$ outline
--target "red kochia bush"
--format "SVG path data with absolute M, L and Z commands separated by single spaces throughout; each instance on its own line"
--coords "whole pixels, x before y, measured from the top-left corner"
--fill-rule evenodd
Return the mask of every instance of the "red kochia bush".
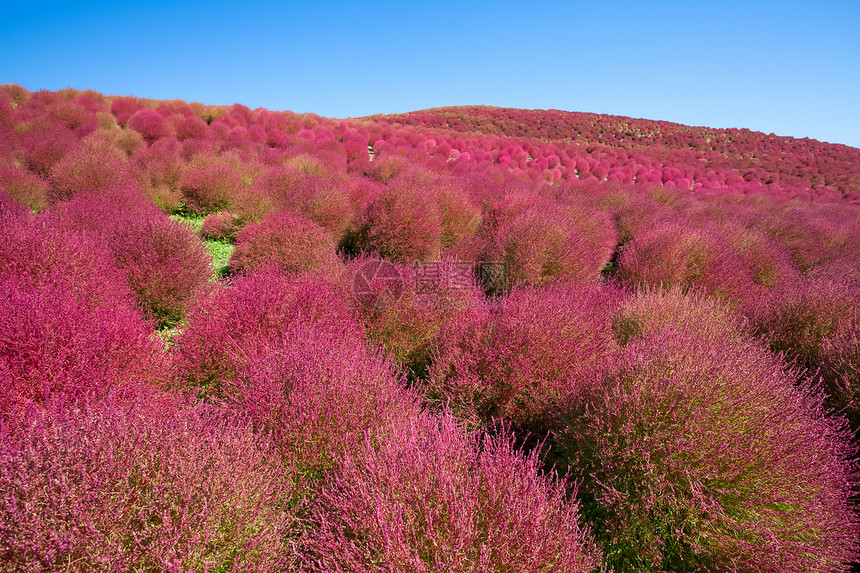
M 40 211 L 46 207 L 47 200 L 48 184 L 38 176 L 23 169 L 12 167 L 0 167 L 0 190 L 4 190 L 7 194 L 32 211 Z
M 234 242 L 242 227 L 243 222 L 240 217 L 228 211 L 218 213 L 214 213 L 207 216 L 204 220 L 200 230 L 201 236 L 206 239 L 223 240 Z
M 855 447 L 842 419 L 828 418 L 821 406 L 821 397 L 808 386 L 800 384 L 782 362 L 757 342 L 714 337 L 704 343 L 695 332 L 668 328 L 628 343 L 617 362 L 572 400 L 557 438 L 573 461 L 573 476 L 583 479 L 583 510 L 606 554 L 606 565 L 621 573 L 647 571 L 848 571 L 847 563 L 857 559 L 860 529 L 851 499 L 858 476 Z
M 281 213 L 266 217 L 263 221 L 246 225 L 239 234 L 236 240 L 236 247 L 230 259 L 231 272 L 249 274 L 265 267 L 274 266 L 287 273 L 294 274 L 311 271 L 316 271 L 333 276 L 337 274 L 342 265 L 336 253 L 336 244 L 329 233 L 317 224 L 302 217 L 288 213 Z
M 489 255 L 490 260 L 505 261 L 509 283 L 539 285 L 556 279 L 597 282 L 600 271 L 610 260 L 614 248 L 616 232 L 607 216 L 575 207 L 549 204 L 542 207 L 526 209 L 499 227 L 493 234 Z
M 49 202 L 54 203 L 70 199 L 79 192 L 88 191 L 97 191 L 104 188 L 133 184 L 133 178 L 128 165 L 118 154 L 123 153 L 116 149 L 117 154 L 106 154 L 100 149 L 95 149 L 82 145 L 65 156 L 52 168 L 50 177 L 52 186 L 48 194 Z
M 243 189 L 244 183 L 241 176 L 234 167 L 225 162 L 217 162 L 209 165 L 193 168 L 185 174 L 181 184 L 181 190 L 186 209 L 194 213 L 203 214 L 229 209 L 234 197 Z
M 4 493 L 4 503 L 0 505 L 2 557 L 6 570 L 27 571 L 258 571 L 289 571 L 294 554 L 285 542 L 297 529 L 288 505 L 293 491 L 289 465 L 267 442 L 253 433 L 245 421 L 208 408 L 179 409 L 141 395 L 111 396 L 101 405 L 92 401 L 52 403 L 48 416 L 29 413 L 15 429 L 0 425 L 0 488 Z
M 363 223 L 359 241 L 362 248 L 379 253 L 382 257 L 401 262 L 438 259 L 441 252 L 442 225 L 438 205 L 433 200 L 424 184 L 415 177 L 405 177 L 391 182 L 375 199 L 368 207 L 362 217 Z
M 78 144 L 78 139 L 72 131 L 58 122 L 39 122 L 21 136 L 22 158 L 24 166 L 35 173 L 43 177 L 48 177 L 53 166 Z
M 140 109 L 130 116 L 127 123 L 128 127 L 140 133 L 149 144 L 162 137 L 172 135 L 173 130 L 172 126 L 168 120 L 155 110 L 149 109 Z
M 597 368 L 612 357 L 616 347 L 610 323 L 611 310 L 620 302 L 620 293 L 609 287 L 570 284 L 550 287 L 518 290 L 499 302 L 483 307 L 472 308 L 451 319 L 450 327 L 440 332 L 428 383 L 428 396 L 434 401 L 449 404 L 455 414 L 469 422 L 491 427 L 496 419 L 543 434 L 552 423 L 553 409 Z
M 363 329 L 355 320 L 353 311 L 347 305 L 344 294 L 317 276 L 287 277 L 275 270 L 268 270 L 249 276 L 235 278 L 232 287 L 219 289 L 201 301 L 186 318 L 186 325 L 181 334 L 175 339 L 178 357 L 177 370 L 177 382 L 180 386 L 198 391 L 202 395 L 220 395 L 224 380 L 234 380 L 240 366 L 235 359 L 247 348 L 259 348 L 260 341 L 275 340 L 286 326 L 295 322 L 312 321 L 316 328 L 332 332 L 347 339 L 364 337 Z
M 204 291 L 212 275 L 211 258 L 205 246 L 188 226 L 181 222 L 172 220 L 149 204 L 134 188 L 105 190 L 103 200 L 99 195 L 85 194 L 57 209 L 56 214 L 65 225 L 98 236 L 112 255 L 117 266 L 134 292 L 139 305 L 162 326 L 172 325 L 181 319 L 186 307 Z
M 392 364 L 379 353 L 370 353 L 361 339 L 345 337 L 311 322 L 294 321 L 272 336 L 245 339 L 240 347 L 233 347 L 231 359 L 242 366 L 236 379 L 227 382 L 224 387 L 226 401 L 248 414 L 256 429 L 271 438 L 284 455 L 293 460 L 300 472 L 318 472 L 358 449 L 367 432 L 392 425 L 400 427 L 419 414 L 417 396 L 408 390 Z
M 73 399 L 86 395 L 102 397 L 112 388 L 133 382 L 163 383 L 167 381 L 168 362 L 157 336 L 130 303 L 124 305 L 110 304 L 92 305 L 78 296 L 63 277 L 56 275 L 39 279 L 12 275 L 0 279 L 0 374 L 3 380 L 0 396 L 0 412 L 6 414 L 30 400 L 41 402 L 55 395 L 63 395 Z
M 564 483 L 542 472 L 536 452 L 526 455 L 514 447 L 509 438 L 482 438 L 476 433 L 464 432 L 449 415 L 438 420 L 425 414 L 397 433 L 368 441 L 361 451 L 341 459 L 313 504 L 312 530 L 306 545 L 307 565 L 311 571 L 344 572 L 432 571 L 486 573 L 501 571 L 589 572 L 599 565 L 599 553 L 595 549 L 588 530 L 579 524 L 577 504 L 566 501 Z
M 665 223 L 640 233 L 622 250 L 619 264 L 618 279 L 640 288 L 645 286 L 658 287 L 680 286 L 685 292 L 694 289 L 702 290 L 727 302 L 735 303 L 748 297 L 756 291 L 757 285 L 753 282 L 750 270 L 727 241 L 711 230 L 694 228 L 683 224 Z
M 360 321 L 366 326 L 369 339 L 383 347 L 390 356 L 407 367 L 410 375 L 423 378 L 429 361 L 433 341 L 458 311 L 483 303 L 483 295 L 474 276 L 472 267 L 458 261 L 446 260 L 413 265 L 383 263 L 361 255 L 350 262 L 345 277 L 352 282 L 353 294 L 352 301 L 356 306 Z M 401 283 L 387 285 L 380 281 L 379 265 L 383 265 L 382 272 L 383 281 L 387 270 L 394 270 L 392 277 Z M 373 301 L 373 295 L 392 295 Z M 389 293 L 385 292 L 386 286 L 394 287 Z M 376 285 L 380 290 L 373 290 Z

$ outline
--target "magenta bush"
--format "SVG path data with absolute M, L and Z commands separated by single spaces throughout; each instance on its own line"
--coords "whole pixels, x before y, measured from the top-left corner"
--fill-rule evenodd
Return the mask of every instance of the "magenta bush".
M 429 373 L 427 395 L 432 402 L 449 405 L 455 415 L 469 423 L 489 428 L 498 420 L 544 435 L 553 422 L 554 409 L 598 368 L 613 358 L 616 348 L 610 319 L 613 309 L 620 303 L 621 293 L 608 286 L 569 284 L 549 287 L 516 290 L 503 299 L 483 307 L 469 308 L 451 319 L 448 328 L 440 332 Z
M 797 384 L 797 376 L 758 342 L 714 337 L 704 343 L 696 334 L 668 328 L 629 342 L 618 360 L 569 402 L 563 428 L 555 434 L 572 461 L 573 477 L 582 480 L 583 512 L 604 550 L 606 566 L 618 571 L 847 571 L 849 562 L 858 558 L 858 519 L 853 506 L 853 487 L 857 482 L 856 449 L 842 419 L 830 418 L 821 405 L 822 397 L 807 384 Z
M 359 248 L 377 253 L 384 258 L 400 262 L 423 261 L 438 259 L 441 253 L 442 224 L 438 206 L 430 198 L 423 188 L 405 184 L 401 185 L 391 182 L 368 207 L 362 217 L 362 223 L 358 242 Z
M 204 140 L 209 138 L 209 125 L 202 119 L 195 115 L 189 115 L 178 121 L 175 129 L 177 139 L 184 141 L 190 139 Z
M 190 169 L 183 178 L 180 187 L 186 210 L 199 214 L 206 214 L 229 209 L 233 199 L 245 185 L 241 176 L 234 167 L 225 162 L 216 162 L 208 165 Z
M 21 158 L 24 166 L 38 175 L 45 178 L 50 176 L 52 167 L 78 144 L 78 139 L 72 131 L 58 122 L 49 122 L 45 121 L 35 123 L 30 129 L 21 135 Z
M 9 196 L 31 211 L 42 211 L 47 205 L 48 184 L 40 177 L 24 169 L 13 167 L 0 167 L 0 188 Z
M 289 465 L 267 442 L 251 432 L 245 421 L 208 408 L 179 409 L 142 395 L 127 397 L 109 396 L 103 403 L 59 401 L 50 408 L 50 416 L 29 414 L 15 429 L 0 425 L 0 488 L 5 493 L 0 512 L 3 563 L 19 571 L 247 571 L 289 571 L 295 556 L 287 540 L 299 530 L 290 508 L 293 487 Z
M 416 394 L 410 392 L 393 364 L 379 354 L 368 351 L 362 340 L 356 337 L 344 337 L 328 328 L 320 328 L 316 323 L 292 321 L 268 337 L 252 337 L 229 349 L 231 361 L 241 365 L 237 377 L 224 384 L 225 401 L 248 415 L 257 432 L 270 437 L 282 453 L 295 464 L 297 469 L 311 480 L 304 488 L 311 491 L 318 486 L 319 473 L 347 455 L 356 452 L 367 433 L 392 425 L 400 427 L 416 416 L 420 409 Z
M 716 299 L 697 293 L 689 293 L 685 295 L 678 286 L 669 289 L 647 288 L 638 291 L 626 299 L 612 317 L 612 328 L 618 343 L 624 345 L 638 338 L 645 338 L 667 329 L 678 330 L 705 341 L 717 338 L 728 338 L 734 340 L 746 340 L 752 336 L 752 331 L 746 319 Z
M 646 287 L 666 287 L 679 286 L 683 291 L 700 290 L 730 303 L 739 303 L 755 293 L 758 288 L 752 278 L 750 269 L 727 241 L 711 230 L 701 229 L 678 223 L 664 223 L 637 234 L 631 242 L 624 247 L 619 260 L 618 279 L 639 288 Z
M 52 167 L 50 175 L 51 187 L 48 194 L 48 199 L 51 204 L 71 199 L 79 192 L 90 191 L 97 191 L 104 188 L 129 185 L 134 182 L 129 166 L 123 159 L 114 155 L 105 154 L 102 150 L 93 149 L 83 145 L 66 155 Z
M 478 284 L 472 267 L 450 259 L 414 265 L 384 263 L 366 256 L 360 256 L 349 262 L 344 276 L 353 292 L 352 303 L 356 308 L 359 319 L 366 329 L 369 340 L 383 348 L 388 355 L 405 367 L 410 378 L 425 378 L 434 341 L 439 333 L 451 326 L 450 322 L 458 312 L 484 303 L 484 297 Z M 400 280 L 399 286 L 379 282 L 386 277 L 385 270 L 395 268 L 393 277 Z M 398 290 L 385 293 L 388 286 L 394 286 Z M 385 265 L 381 275 L 378 266 Z M 377 301 L 374 295 L 381 295 Z
M 149 145 L 160 138 L 173 135 L 173 128 L 169 121 L 156 110 L 143 108 L 137 111 L 128 118 L 127 127 L 139 131 Z
M 204 220 L 200 232 L 201 236 L 206 239 L 217 240 L 224 240 L 230 242 L 234 242 L 242 228 L 243 222 L 240 217 L 228 211 L 210 214 Z
M 322 178 L 309 176 L 296 167 L 274 167 L 265 171 L 254 183 L 252 191 L 267 198 L 272 211 L 277 212 L 287 211 L 312 221 L 329 231 L 336 243 L 340 241 L 348 227 L 353 224 L 355 215 L 347 196 L 336 183 Z
M 356 322 L 353 311 L 349 306 L 344 292 L 317 276 L 287 277 L 279 271 L 269 269 L 253 275 L 234 278 L 232 286 L 218 289 L 199 302 L 187 315 L 184 329 L 175 340 L 177 359 L 177 384 L 182 388 L 195 391 L 204 397 L 220 395 L 224 381 L 235 380 L 240 365 L 235 359 L 247 348 L 259 348 L 262 341 L 275 340 L 286 327 L 295 322 L 311 322 L 318 329 L 333 333 L 345 339 L 364 339 L 363 328 Z
M 230 270 L 236 274 L 250 274 L 263 268 L 273 266 L 288 274 L 297 274 L 305 272 L 318 272 L 335 277 L 339 272 L 342 264 L 336 253 L 336 244 L 329 233 L 317 224 L 302 217 L 288 213 L 281 213 L 267 216 L 259 223 L 251 223 L 245 226 L 237 236 L 235 249 L 230 259 Z
M 131 189 L 110 189 L 101 194 L 82 194 L 72 201 L 55 208 L 55 214 L 63 224 L 72 229 L 86 232 L 100 239 L 134 293 L 139 306 L 162 327 L 176 324 L 193 301 L 204 293 L 212 276 L 211 257 L 207 249 L 190 227 L 180 221 L 172 220 L 149 204 L 143 196 Z
M 482 438 L 476 433 L 463 431 L 449 415 L 438 420 L 425 414 L 397 433 L 369 440 L 358 453 L 342 457 L 313 505 L 313 527 L 307 541 L 305 563 L 310 571 L 342 572 L 351 571 L 414 571 L 483 572 L 510 571 L 589 572 L 599 566 L 599 553 L 594 547 L 588 530 L 580 525 L 577 505 L 566 500 L 564 483 L 539 471 L 541 464 L 535 452 L 527 455 L 516 449 L 509 438 Z
M 0 284 L 0 373 L 4 381 L 0 393 L 0 413 L 7 415 L 33 401 L 41 403 L 57 395 L 75 399 L 87 396 L 102 397 L 113 388 L 131 383 L 161 384 L 167 381 L 169 364 L 161 343 L 151 328 L 130 303 L 88 300 L 74 292 L 80 285 L 71 284 L 69 278 L 55 273 L 33 276 L 14 268 L 11 274 L 4 274 Z M 95 289 L 95 277 L 91 277 L 89 287 Z M 109 281 L 110 277 L 97 277 Z
M 490 261 L 504 261 L 509 284 L 540 285 L 557 279 L 595 282 L 599 279 L 601 270 L 610 260 L 614 249 L 615 235 L 614 227 L 608 219 L 576 207 L 565 207 L 548 204 L 543 208 L 529 208 L 512 217 L 509 221 L 500 225 L 492 234 L 492 241 L 487 256 Z

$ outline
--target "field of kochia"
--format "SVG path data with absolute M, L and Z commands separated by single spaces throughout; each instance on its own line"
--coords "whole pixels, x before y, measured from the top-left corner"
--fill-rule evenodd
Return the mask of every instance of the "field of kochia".
M 860 426 L 860 149 L 810 140 L 596 114 L 465 106 L 344 120 L 287 112 L 115 96 L 71 89 L 35 92 L 7 83 L 0 93 L 0 571 L 342 572 L 431 573 L 837 572 L 860 561 L 858 430 Z

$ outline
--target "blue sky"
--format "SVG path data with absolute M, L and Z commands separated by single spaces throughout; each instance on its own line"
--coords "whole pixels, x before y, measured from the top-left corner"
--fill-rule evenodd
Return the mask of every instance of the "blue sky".
M 330 117 L 349 117 L 469 104 L 595 112 L 718 127 L 737 127 L 860 146 L 860 1 L 705 2 L 568 1 L 564 2 L 448 2 L 306 0 L 301 2 L 150 1 L 139 2 L 3 2 L 0 26 L 0 83 L 17 83 L 31 90 L 71 87 L 118 94 L 308 112 Z

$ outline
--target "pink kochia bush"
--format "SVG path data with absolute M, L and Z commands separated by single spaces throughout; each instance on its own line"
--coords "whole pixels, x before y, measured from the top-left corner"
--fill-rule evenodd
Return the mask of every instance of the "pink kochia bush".
M 186 209 L 196 214 L 205 214 L 229 209 L 234 198 L 245 187 L 241 176 L 232 165 L 226 162 L 216 162 L 208 165 L 191 168 L 185 175 L 181 183 L 180 188 Z
M 843 419 L 831 418 L 822 407 L 822 396 L 810 385 L 798 382 L 795 374 L 758 342 L 713 335 L 704 342 L 693 328 L 668 327 L 631 339 L 618 360 L 573 397 L 556 438 L 572 461 L 573 476 L 582 480 L 583 515 L 592 523 L 596 538 L 603 545 L 607 564 L 620 573 L 648 571 L 848 571 L 848 563 L 858 557 L 858 521 L 853 509 L 852 490 L 857 481 L 856 449 Z
M 375 252 L 387 259 L 402 262 L 406 262 L 438 259 L 441 252 L 442 242 L 442 222 L 438 206 L 420 185 L 415 185 L 411 179 L 392 181 L 367 208 L 362 219 L 363 224 L 359 234 L 359 248 Z
M 168 376 L 168 360 L 150 325 L 145 322 L 134 305 L 132 293 L 108 256 L 102 254 L 98 243 L 52 226 L 49 219 L 25 214 L 16 219 L 4 218 L 0 222 L 5 239 L 0 247 L 0 376 L 4 380 L 0 394 L 0 411 L 6 413 L 31 400 L 41 402 L 55 395 L 79 397 L 86 395 L 102 396 L 112 388 L 133 382 L 164 383 Z
M 236 247 L 230 259 L 230 270 L 236 274 L 249 274 L 266 267 L 276 267 L 288 274 L 298 274 L 304 272 L 319 272 L 332 276 L 337 275 L 342 264 L 337 254 L 335 241 L 328 232 L 317 224 L 300 216 L 284 212 L 266 217 L 263 221 L 246 225 L 238 235 L 236 241 Z
M 620 301 L 622 294 L 608 286 L 571 284 L 517 290 L 497 303 L 467 309 L 450 320 L 450 327 L 440 332 L 428 380 L 428 397 L 433 401 L 449 405 L 455 415 L 469 422 L 491 428 L 497 419 L 543 435 L 552 424 L 555 408 L 599 367 L 612 357 L 616 349 L 609 316 Z
M 188 226 L 181 222 L 172 220 L 153 206 L 133 188 L 110 188 L 97 194 L 87 193 L 55 209 L 55 215 L 62 224 L 101 239 L 104 249 L 112 255 L 116 266 L 123 274 L 134 293 L 141 308 L 162 326 L 169 326 L 179 321 L 192 301 L 204 293 L 212 274 L 210 258 L 205 246 Z
M 856 372 L 860 364 L 860 355 L 858 351 L 857 334 L 860 330 L 860 293 L 855 285 L 848 281 L 804 277 L 776 288 L 767 296 L 762 296 L 750 303 L 747 314 L 757 334 L 767 337 L 772 351 L 782 353 L 812 374 L 823 378 L 829 398 L 829 405 L 846 413 L 856 423 L 860 418 L 860 389 Z
M 274 336 L 250 338 L 230 349 L 232 361 L 241 365 L 238 376 L 224 385 L 225 401 L 248 415 L 257 431 L 269 437 L 282 453 L 294 462 L 298 470 L 306 474 L 330 467 L 345 455 L 356 452 L 367 432 L 390 426 L 400 427 L 418 414 L 419 406 L 415 394 L 408 390 L 391 362 L 368 350 L 361 339 L 342 335 L 313 322 L 294 322 L 284 325 Z
M 319 276 L 287 277 L 276 270 L 268 269 L 253 275 L 235 278 L 231 287 L 220 287 L 202 300 L 188 316 L 182 334 L 176 338 L 177 366 L 177 384 L 184 389 L 196 391 L 202 397 L 216 397 L 222 394 L 224 382 L 235 380 L 240 368 L 256 360 L 255 349 L 265 350 L 261 342 L 276 340 L 287 326 L 295 322 L 312 322 L 317 329 L 332 333 L 344 339 L 364 339 L 364 329 L 356 322 L 353 311 L 345 300 L 344 293 Z
M 445 260 L 411 265 L 383 262 L 361 255 L 349 262 L 345 276 L 359 292 L 353 292 L 352 302 L 356 305 L 359 319 L 366 327 L 369 340 L 383 347 L 390 356 L 408 368 L 408 375 L 415 377 L 425 377 L 433 343 L 438 334 L 449 327 L 449 322 L 459 311 L 482 304 L 484 297 L 474 277 L 472 268 L 457 261 Z M 374 280 L 379 281 L 379 264 L 385 268 L 394 270 L 402 288 L 388 298 L 380 299 L 375 304 L 359 291 L 364 287 L 374 288 Z M 384 295 L 385 284 L 376 283 L 381 289 L 374 294 Z
M 730 303 L 736 303 L 756 292 L 757 286 L 753 280 L 750 269 L 728 242 L 712 230 L 695 228 L 689 225 L 674 223 L 664 223 L 639 233 L 622 250 L 619 263 L 618 279 L 637 287 L 665 287 L 678 286 L 685 291 L 700 290 Z
M 502 571 L 589 572 L 599 565 L 599 555 L 586 528 L 579 524 L 577 504 L 566 500 L 564 483 L 540 471 L 541 464 L 535 452 L 525 455 L 515 448 L 508 437 L 490 438 L 463 431 L 449 415 L 438 420 L 426 413 L 395 434 L 368 440 L 361 450 L 340 460 L 314 502 L 311 520 L 314 526 L 306 544 L 306 564 L 311 571 L 330 572 L 432 571 L 486 573 Z
M 601 213 L 578 206 L 562 206 L 552 203 L 538 204 L 533 207 L 526 207 L 516 214 L 517 209 L 492 232 L 492 242 L 488 255 L 489 260 L 505 262 L 509 282 L 513 284 L 540 285 L 556 279 L 597 282 L 602 269 L 610 260 L 615 246 L 617 233 L 609 217 Z
M 141 391 L 110 394 L 103 402 L 54 400 L 45 412 L 30 410 L 17 426 L 0 425 L 0 487 L 5 501 L 0 505 L 0 560 L 8 571 L 255 571 L 264 572 L 289 570 L 293 553 L 285 542 L 296 528 L 289 506 L 293 488 L 289 465 L 267 441 L 254 434 L 246 420 L 205 407 L 181 408 L 175 400 L 153 398 Z

